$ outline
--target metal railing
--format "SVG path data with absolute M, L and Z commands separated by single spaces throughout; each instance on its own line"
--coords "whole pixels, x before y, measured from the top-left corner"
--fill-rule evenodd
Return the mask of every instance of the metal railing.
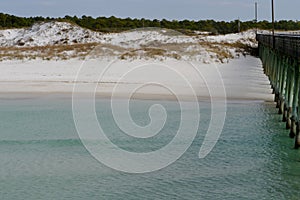
M 295 58 L 300 61 L 300 35 L 288 34 L 275 34 L 273 39 L 273 34 L 257 34 L 256 37 L 257 41 L 261 44 L 265 46 L 273 49 L 279 53 L 283 55 Z

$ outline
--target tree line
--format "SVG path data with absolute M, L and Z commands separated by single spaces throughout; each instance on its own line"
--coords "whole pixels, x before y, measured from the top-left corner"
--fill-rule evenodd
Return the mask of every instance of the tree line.
M 246 21 L 242 22 L 238 20 L 228 22 L 224 21 L 204 20 L 195 21 L 193 20 L 168 20 L 164 19 L 160 20 L 156 19 L 151 20 L 147 19 L 118 18 L 113 16 L 109 17 L 100 17 L 94 18 L 90 16 L 86 16 L 84 15 L 80 17 L 74 16 L 68 16 L 56 18 L 44 17 L 39 16 L 37 17 L 20 17 L 8 14 L 0 13 L 0 29 L 9 28 L 18 28 L 29 27 L 38 22 L 63 21 L 72 23 L 80 26 L 86 28 L 96 31 L 107 32 L 118 32 L 137 28 L 148 27 L 157 27 L 171 29 L 181 31 L 185 31 L 189 30 L 196 31 L 205 31 L 209 32 L 213 34 L 222 34 L 233 33 L 238 32 L 240 23 L 240 30 L 243 31 L 250 29 L 256 28 L 261 29 L 268 30 L 272 29 L 272 23 L 265 21 L 261 21 L 257 22 L 253 21 Z M 285 20 L 275 21 L 275 30 L 300 30 L 300 21 Z

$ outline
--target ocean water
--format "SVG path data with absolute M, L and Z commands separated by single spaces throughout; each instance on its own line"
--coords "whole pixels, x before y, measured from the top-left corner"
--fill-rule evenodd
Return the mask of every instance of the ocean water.
M 174 163 L 169 166 L 158 171 L 144 174 L 132 174 L 116 171 L 102 164 L 91 156 L 80 141 L 73 121 L 71 100 L 67 98 L 47 98 L 37 97 L 18 99 L 0 99 L 0 200 L 25 199 L 223 199 L 300 199 L 300 152 L 293 149 L 293 140 L 288 139 L 288 132 L 284 128 L 274 104 L 254 101 L 229 101 L 226 121 L 221 137 L 212 152 L 205 159 L 199 159 L 198 153 L 207 129 L 210 116 L 210 104 L 206 102 L 199 102 L 201 119 L 197 136 L 188 150 Z M 136 100 L 131 103 L 131 114 L 136 123 L 142 125 L 149 123 L 147 109 L 150 104 L 162 103 L 168 112 L 168 118 L 162 133 L 146 140 L 135 140 L 121 134 L 110 115 L 109 101 L 105 99 L 99 99 L 96 103 L 97 116 L 112 141 L 123 149 L 138 152 L 146 152 L 161 148 L 172 140 L 178 128 L 180 110 L 176 102 L 141 101 Z

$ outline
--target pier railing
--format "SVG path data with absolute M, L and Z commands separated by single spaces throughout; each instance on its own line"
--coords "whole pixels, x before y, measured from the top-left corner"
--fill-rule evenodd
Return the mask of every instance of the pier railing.
M 300 148 L 300 35 L 280 34 L 271 35 L 267 34 L 257 34 L 256 38 L 259 44 L 259 55 L 262 61 L 265 73 L 269 78 L 275 97 L 275 101 L 280 114 L 284 115 L 282 119 L 286 124 L 286 128 L 290 130 L 290 137 L 295 139 L 295 148 Z
M 281 54 L 287 56 L 299 59 L 300 55 L 300 35 L 286 34 L 275 34 L 274 37 L 270 34 L 257 34 L 256 38 L 259 43 L 269 48 L 272 48 L 277 51 Z

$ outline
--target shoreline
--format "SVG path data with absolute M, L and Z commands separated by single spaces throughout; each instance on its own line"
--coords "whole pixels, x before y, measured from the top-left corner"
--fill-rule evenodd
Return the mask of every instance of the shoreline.
M 62 92 L 0 92 L 0 101 L 17 100 L 45 99 L 50 100 L 72 100 L 72 93 Z M 156 101 L 178 101 L 175 97 L 171 95 L 151 94 L 138 94 L 130 98 L 130 100 L 135 100 Z M 231 103 L 241 102 L 262 103 L 275 103 L 271 100 L 265 100 L 257 98 L 241 97 L 233 98 L 235 97 L 230 97 L 225 99 L 226 102 Z M 102 94 L 97 93 L 95 96 L 96 101 L 99 100 L 108 100 L 112 99 L 111 94 L 107 93 L 100 93 Z M 211 98 L 204 96 L 197 96 L 197 102 L 211 102 Z M 115 95 L 114 99 L 126 100 L 129 98 L 124 98 L 128 95 L 117 94 L 119 95 Z M 91 96 L 84 93 L 80 93 L 79 95 L 83 100 Z M 186 96 L 182 97 L 183 101 L 187 102 L 191 101 L 192 97 Z M 224 101 L 224 98 L 214 98 L 214 101 Z

